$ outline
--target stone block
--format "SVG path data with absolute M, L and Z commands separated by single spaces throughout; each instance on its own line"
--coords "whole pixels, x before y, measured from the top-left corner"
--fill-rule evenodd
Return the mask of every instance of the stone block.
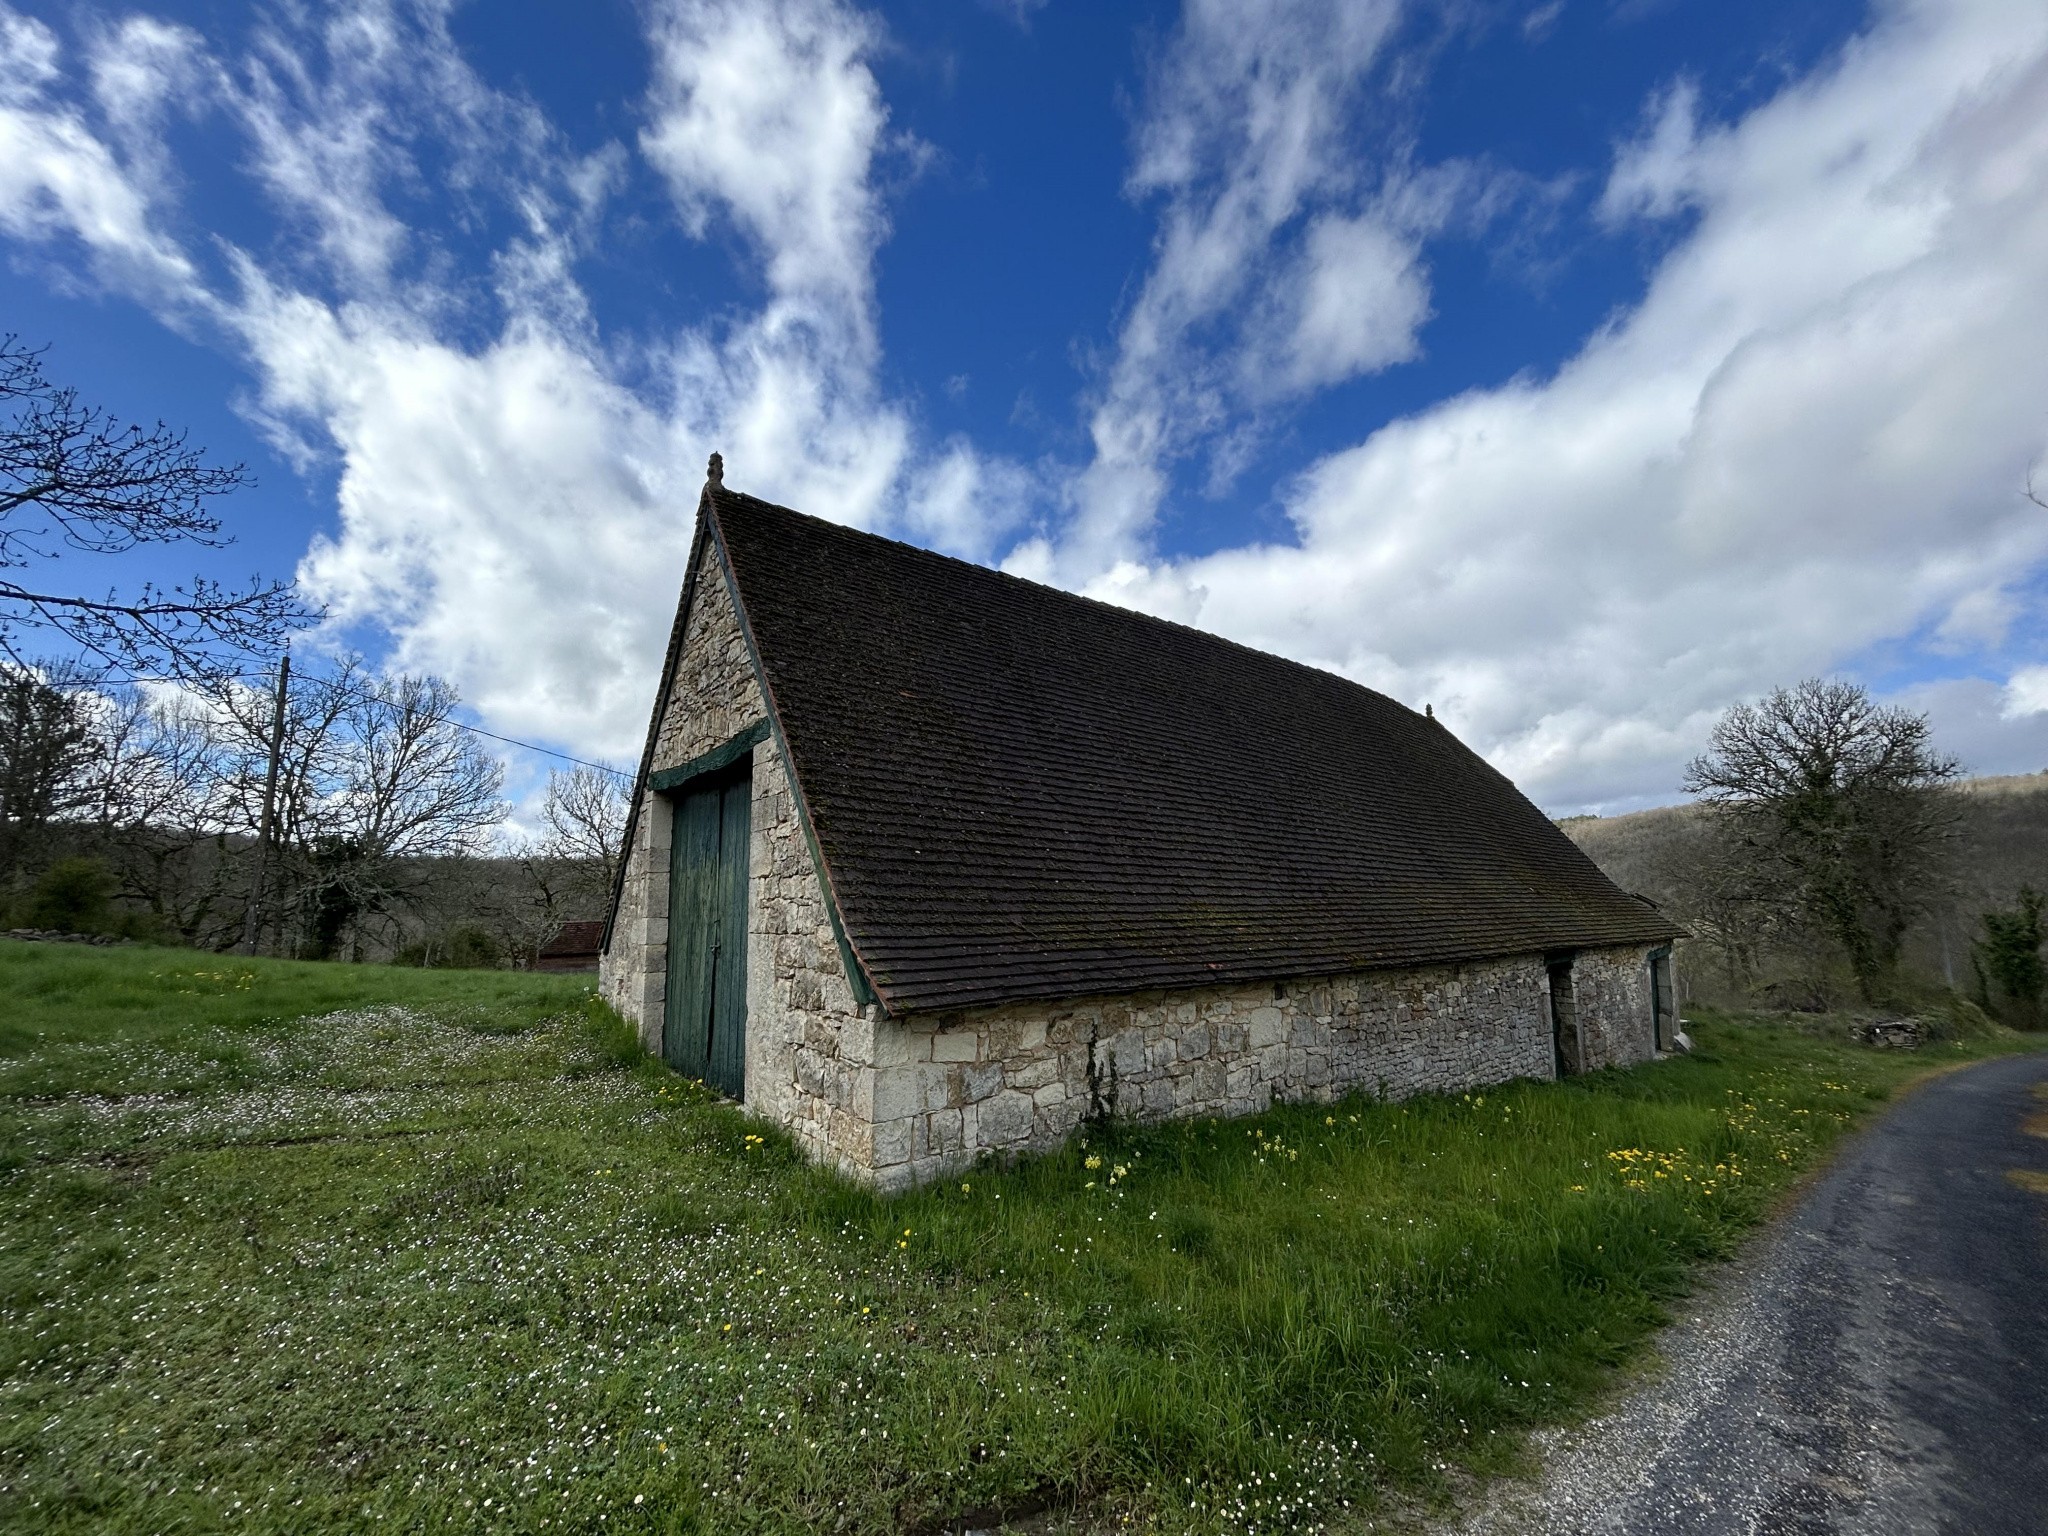
M 913 1120 L 906 1118 L 877 1123 L 874 1128 L 871 1139 L 872 1165 L 884 1166 L 908 1161 L 911 1155 Z
M 893 1067 L 907 1064 L 922 1059 L 914 1053 L 919 1045 L 928 1049 L 929 1038 L 906 1029 L 896 1021 L 866 1021 L 870 1034 L 872 1063 L 878 1067 Z
M 1085 1107 L 1084 1100 L 1068 1098 L 1055 1103 L 1040 1104 L 1037 1108 L 1034 1140 L 1055 1144 L 1069 1135 L 1080 1122 Z
M 1006 1079 L 1010 1086 L 1025 1090 L 1032 1090 L 1057 1081 L 1061 1075 L 1060 1058 L 1050 1055 L 1040 1054 L 1017 1061 L 1007 1068 Z
M 1126 1081 L 1140 1076 L 1145 1070 L 1146 1044 L 1142 1030 L 1126 1029 L 1098 1045 L 1097 1059 L 1113 1065 L 1118 1078 Z
M 979 1054 L 979 1036 L 968 1028 L 934 1033 L 931 1043 L 931 1059 L 938 1062 L 962 1063 L 975 1061 Z
M 1281 1008 L 1269 1005 L 1254 1009 L 1247 1021 L 1249 1047 L 1255 1050 L 1261 1050 L 1285 1041 L 1287 1030 L 1287 1017 Z
M 877 1122 L 906 1118 L 923 1110 L 918 1071 L 911 1067 L 897 1067 L 875 1071 L 873 1113 Z
M 1073 1045 L 1094 1037 L 1097 1032 L 1095 1016 L 1069 1011 L 1053 1015 L 1047 1022 L 1047 1040 L 1057 1046 Z
M 1016 1146 L 1029 1140 L 1035 1125 L 1034 1104 L 1031 1096 L 1014 1090 L 1005 1090 L 977 1106 L 980 1144 L 986 1147 Z
M 918 1104 L 921 1111 L 959 1107 L 966 1102 L 962 1087 L 960 1067 L 927 1062 L 914 1068 L 919 1088 Z
M 1004 1085 L 1005 1070 L 1001 1061 L 968 1064 L 960 1069 L 961 1099 L 965 1102 L 977 1102 L 988 1097 Z
M 874 1061 L 876 1028 L 873 1022 L 857 1017 L 850 1017 L 837 1024 L 838 1044 L 841 1055 L 850 1062 L 869 1065 Z

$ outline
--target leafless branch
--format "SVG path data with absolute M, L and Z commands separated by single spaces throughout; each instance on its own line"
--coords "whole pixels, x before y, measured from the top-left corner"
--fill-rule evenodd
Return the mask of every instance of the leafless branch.
M 213 465 L 177 431 L 160 422 L 150 428 L 121 422 L 45 378 L 41 353 L 10 335 L 0 343 L 0 509 L 0 568 L 22 569 L 65 552 L 119 555 L 146 544 L 190 543 L 217 548 L 229 542 L 209 501 L 253 483 L 243 465 Z M 134 599 L 94 600 L 0 581 L 0 653 L 22 661 L 14 636 L 21 629 L 56 631 L 96 660 L 121 671 L 168 670 L 184 677 L 216 674 L 230 655 L 273 651 L 289 631 L 316 616 L 287 583 L 253 581 L 244 590 L 197 578 L 189 586 L 167 590 L 147 587 Z

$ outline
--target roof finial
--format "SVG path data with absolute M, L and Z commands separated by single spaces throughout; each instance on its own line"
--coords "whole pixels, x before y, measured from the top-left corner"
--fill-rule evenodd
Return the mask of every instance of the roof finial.
M 1434 719 L 1433 705 L 1429 703 L 1425 703 L 1425 714 L 1427 718 Z
M 723 483 L 723 462 L 722 455 L 714 451 L 710 456 L 707 468 L 707 481 L 710 486 L 722 489 Z

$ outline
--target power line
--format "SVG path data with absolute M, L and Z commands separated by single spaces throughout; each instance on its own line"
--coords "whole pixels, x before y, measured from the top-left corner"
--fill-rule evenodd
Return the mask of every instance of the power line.
M 636 775 L 603 763 L 583 759 L 533 743 L 502 735 L 451 717 L 445 723 L 469 733 L 600 772 L 620 780 L 631 781 Z M 109 684 L 84 680 L 45 682 L 44 686 L 97 692 L 105 689 Z M 273 682 L 269 673 L 237 673 L 222 674 L 244 682 Z M 182 680 L 171 678 L 133 678 L 125 680 L 129 685 L 148 684 L 178 685 Z M 387 702 L 375 694 L 353 689 L 353 696 L 366 702 Z M 337 686 L 331 679 L 321 679 L 327 687 Z
M 635 778 L 634 774 L 600 763 L 574 757 L 568 754 L 500 735 L 469 724 L 451 719 L 449 723 L 471 733 L 599 771 L 623 780 Z

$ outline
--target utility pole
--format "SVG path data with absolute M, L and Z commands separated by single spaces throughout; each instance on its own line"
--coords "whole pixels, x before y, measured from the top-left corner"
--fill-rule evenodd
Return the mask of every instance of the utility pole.
M 257 843 L 255 868 L 246 910 L 242 948 L 245 953 L 255 955 L 260 931 L 261 910 L 274 817 L 277 782 L 279 774 L 285 711 L 290 675 L 289 650 L 280 659 L 274 697 L 273 717 L 268 746 L 268 761 Z

